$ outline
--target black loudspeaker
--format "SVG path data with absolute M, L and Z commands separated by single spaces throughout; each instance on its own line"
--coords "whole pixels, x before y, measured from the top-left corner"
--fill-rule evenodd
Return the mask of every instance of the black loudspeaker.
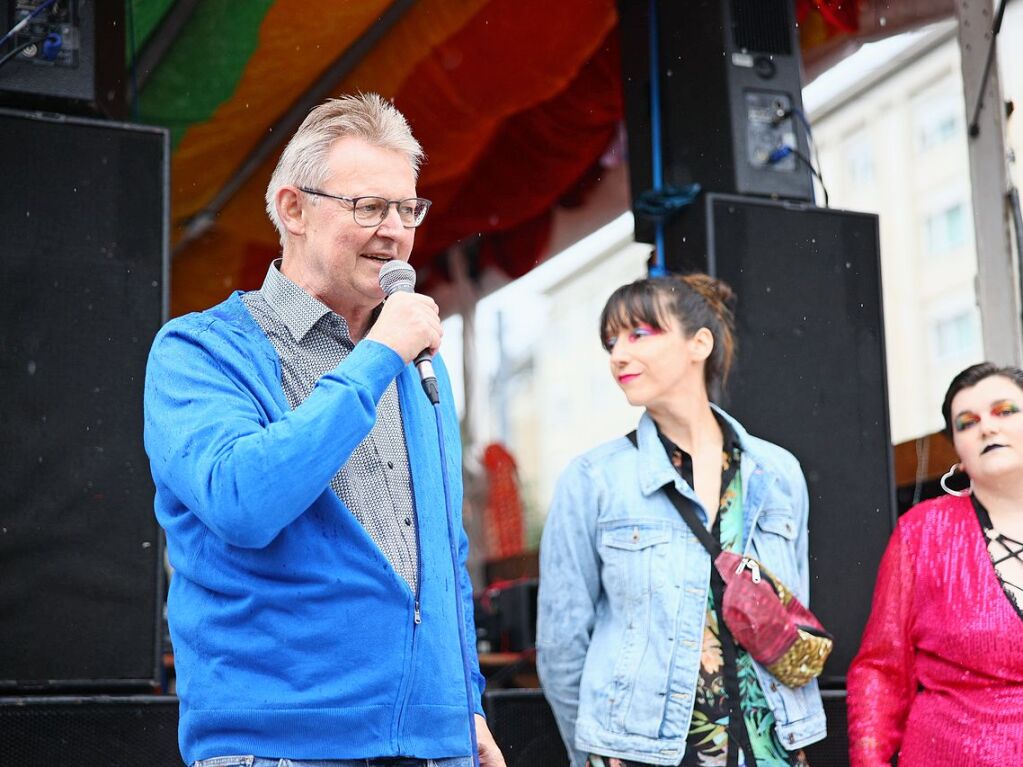
M 99 114 L 122 119 L 125 115 L 126 68 L 125 63 L 125 3 L 108 0 L 58 0 L 32 18 L 26 26 L 0 49 L 0 56 L 21 50 L 0 67 L 0 105 L 53 110 L 62 113 Z M 0 0 L 0 29 L 7 32 L 43 4 L 46 0 Z
M 77 767 L 181 767 L 182 762 L 177 743 L 178 698 L 167 696 L 127 696 L 121 697 L 0 698 L 0 739 L 5 763 L 25 767 L 52 767 L 56 765 L 73 765 Z
M 707 236 L 704 269 L 730 284 L 736 293 L 737 361 L 722 403 L 752 433 L 788 448 L 801 462 L 810 493 L 809 545 L 812 609 L 837 640 L 825 672 L 825 683 L 840 684 L 855 653 L 869 613 L 877 568 L 894 524 L 895 502 L 886 384 L 877 215 L 710 194 L 687 215 L 704 215 Z
M 650 3 L 618 0 L 630 173 L 633 201 L 652 186 L 652 106 L 660 113 L 663 185 L 681 187 L 698 182 L 705 191 L 813 200 L 811 169 L 796 153 L 808 158 L 808 141 L 797 111 L 801 109 L 801 61 L 792 0 L 655 0 L 655 14 L 651 15 Z M 652 29 L 658 49 L 660 105 L 651 104 L 650 78 Z M 652 228 L 640 220 L 636 237 L 652 242 Z M 784 147 L 794 150 L 777 159 L 772 154 Z M 670 221 L 666 232 L 669 245 L 674 239 Z
M 484 704 L 490 729 L 506 760 L 508 767 L 562 767 L 568 765 L 568 756 L 550 708 L 540 689 L 511 689 L 485 693 Z M 827 738 L 804 748 L 808 763 L 814 767 L 849 767 L 846 709 L 846 694 L 844 690 L 824 690 L 822 694 L 828 733 Z
M 6 148 L 0 196 L 0 350 L 0 376 L 5 390 L 0 402 L 0 563 L 0 626 L 0 689 L 128 688 L 154 685 L 158 679 L 158 630 L 162 600 L 162 536 L 153 516 L 154 490 L 142 441 L 142 399 L 146 359 L 153 337 L 165 319 L 167 303 L 168 169 L 169 146 L 166 130 L 76 119 L 47 118 L 0 110 L 0 140 Z
M 476 616 L 478 645 L 489 652 L 519 652 L 534 648 L 536 635 L 538 578 L 524 578 L 490 585 L 478 602 Z
M 568 764 L 568 755 L 558 730 L 554 716 L 540 689 L 510 689 L 490 691 L 484 694 L 484 705 L 490 729 L 505 758 L 508 767 L 559 767 Z
M 824 690 L 822 696 L 827 722 L 827 738 L 809 746 L 804 749 L 810 767 L 849 767 L 849 749 L 847 728 L 846 695 L 845 690 Z

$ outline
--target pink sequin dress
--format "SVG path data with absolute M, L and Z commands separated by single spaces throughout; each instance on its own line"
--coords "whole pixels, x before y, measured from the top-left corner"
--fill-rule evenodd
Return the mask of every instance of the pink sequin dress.
M 848 707 L 851 767 L 881 767 L 898 753 L 900 767 L 1003 767 L 1023 764 L 1023 620 L 1003 589 L 990 558 L 982 529 L 970 499 L 945 496 L 916 505 L 900 521 L 880 565 L 872 611 L 858 654 L 848 673 Z

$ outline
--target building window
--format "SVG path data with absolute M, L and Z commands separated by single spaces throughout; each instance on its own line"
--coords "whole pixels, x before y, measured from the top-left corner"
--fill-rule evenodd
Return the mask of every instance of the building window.
M 867 136 L 859 135 L 847 141 L 845 151 L 845 159 L 848 178 L 851 184 L 856 187 L 864 187 L 872 185 L 874 181 L 874 163 L 872 147 Z
M 971 308 L 964 308 L 952 314 L 936 319 L 932 325 L 932 338 L 935 360 L 939 362 L 948 362 L 960 359 L 973 359 L 980 355 L 980 336 L 976 310 Z
M 925 219 L 924 225 L 925 245 L 927 252 L 933 254 L 942 254 L 966 244 L 969 236 L 969 225 L 966 206 L 964 202 L 956 202 L 928 215 Z
M 958 128 L 958 120 L 956 115 L 951 113 L 945 113 L 938 116 L 934 121 L 925 123 L 921 126 L 918 139 L 921 149 L 927 150 L 946 142 L 956 135 Z
M 943 88 L 938 91 L 931 91 L 916 109 L 916 140 L 920 151 L 929 151 L 953 139 L 962 131 L 961 113 L 962 109 L 961 98 L 957 91 Z

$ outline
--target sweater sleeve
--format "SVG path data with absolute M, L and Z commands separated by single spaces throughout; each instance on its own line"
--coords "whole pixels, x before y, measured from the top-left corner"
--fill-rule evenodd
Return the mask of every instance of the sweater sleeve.
M 403 367 L 400 357 L 386 346 L 365 339 L 332 371 L 322 377 L 307 400 L 275 422 L 268 422 L 245 350 L 191 317 L 169 323 L 159 334 L 150 353 L 145 384 L 145 443 L 157 484 L 163 485 L 212 531 L 231 545 L 263 548 L 311 505 L 373 426 L 378 398 Z
M 865 630 L 860 649 L 848 672 L 848 725 L 851 767 L 877 767 L 887 765 L 900 748 L 910 707 L 917 688 L 911 632 L 913 619 L 914 555 L 904 525 L 900 524 L 891 538 L 880 566 L 873 601 L 872 611 Z

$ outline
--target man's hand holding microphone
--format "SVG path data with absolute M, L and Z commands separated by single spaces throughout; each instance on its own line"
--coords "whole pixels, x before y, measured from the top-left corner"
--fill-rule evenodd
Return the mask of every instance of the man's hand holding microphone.
M 416 275 L 414 269 L 406 261 L 392 260 L 380 269 L 380 286 L 387 298 L 375 323 L 367 334 L 365 338 L 384 344 L 396 352 L 406 363 L 415 360 L 424 388 L 432 403 L 439 404 L 439 397 L 436 379 L 430 358 L 439 348 L 443 332 L 437 304 L 432 298 L 414 292 Z

